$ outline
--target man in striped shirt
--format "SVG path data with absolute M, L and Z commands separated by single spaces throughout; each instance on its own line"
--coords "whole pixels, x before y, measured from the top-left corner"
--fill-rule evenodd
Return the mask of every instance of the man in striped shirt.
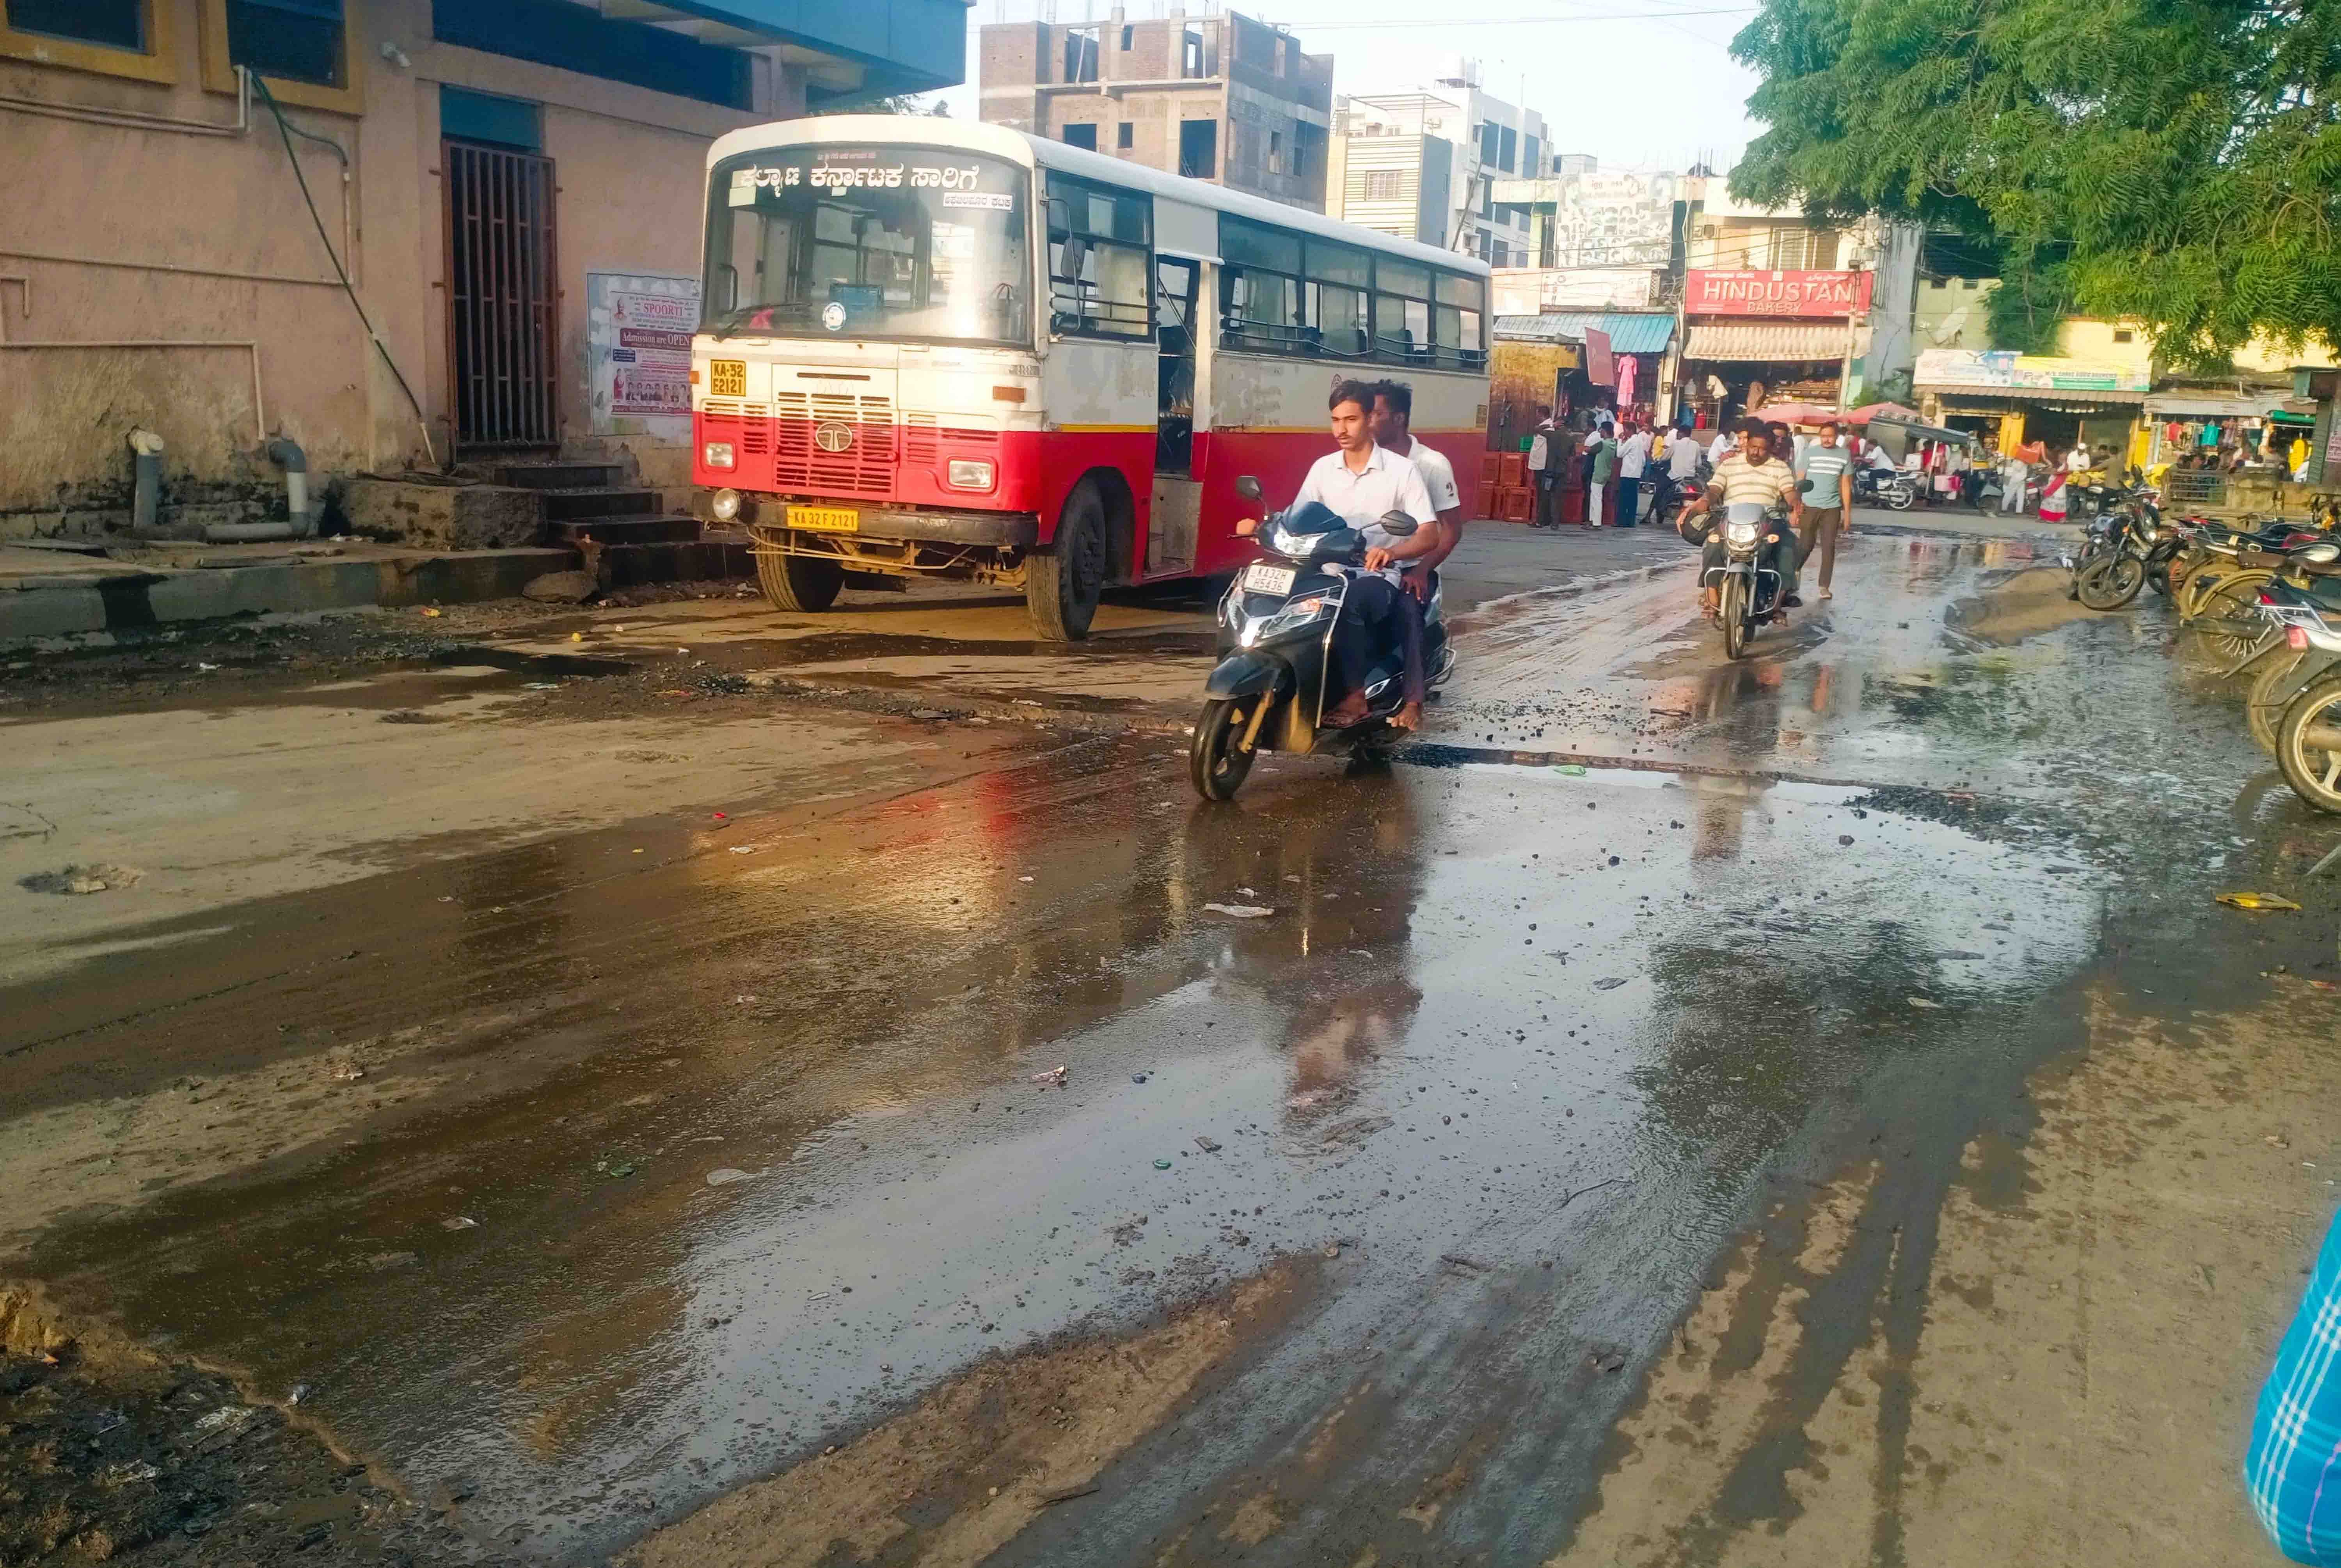
M 2260 1394 L 2244 1472 L 2253 1506 L 2276 1544 L 2293 1561 L 2323 1568 L 2341 1568 L 2341 1222 L 2327 1231 L 2300 1307 L 2277 1352 L 2275 1365 Z
M 1760 421 L 1749 420 L 1743 429 L 1740 450 L 1726 456 L 1713 470 L 1707 491 L 1684 511 L 1677 525 L 1686 539 L 1704 544 L 1700 601 L 1703 611 L 1713 616 L 1719 601 L 1717 589 L 1709 584 L 1708 573 L 1725 565 L 1727 553 L 1718 530 L 1693 528 L 1694 520 L 1714 508 L 1748 502 L 1770 509 L 1786 506 L 1793 521 L 1801 522 L 1803 507 L 1794 470 L 1771 453 L 1772 435 Z M 1800 607 L 1796 573 L 1800 559 L 1794 535 L 1767 546 L 1761 555 L 1782 578 L 1781 609 Z

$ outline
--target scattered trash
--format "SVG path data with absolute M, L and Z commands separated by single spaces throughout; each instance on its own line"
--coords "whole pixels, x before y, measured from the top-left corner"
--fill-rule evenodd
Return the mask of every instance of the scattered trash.
M 1583 764 L 1561 764 L 1558 770 L 1562 774 L 1574 777 L 1587 776 L 1589 770 Z
M 622 1179 L 634 1174 L 635 1166 L 630 1162 L 613 1162 L 605 1159 L 595 1163 L 593 1169 L 612 1179 Z
M 1260 918 L 1271 916 L 1276 912 L 1273 908 L 1250 905 L 1239 905 L 1208 902 L 1201 907 L 1206 911 L 1221 913 L 1231 918 L 1246 919 Z
M 287 1397 L 287 1404 L 298 1406 L 313 1391 L 314 1385 L 306 1383 L 301 1383 L 294 1385 Z
M 57 871 L 36 873 L 19 878 L 18 886 L 30 892 L 63 895 L 88 895 L 127 888 L 140 880 L 144 873 L 136 868 L 109 864 L 96 863 L 86 865 L 69 865 Z
M 1849 834 L 1840 834 L 1838 840 L 1840 846 L 1852 846 L 1855 842 L 1855 838 Z
M 426 724 L 439 721 L 433 717 L 420 710 L 408 709 L 393 710 L 381 715 L 380 721 L 396 724 Z
M 1062 1087 L 1065 1084 L 1068 1068 L 1064 1064 L 1031 1076 L 1031 1081 L 1052 1087 Z
M 114 1465 L 102 1472 L 99 1477 L 101 1484 L 109 1487 L 117 1487 L 156 1479 L 162 1474 L 154 1465 L 142 1461 Z
M 1223 1146 L 1208 1136 L 1198 1135 L 1193 1140 L 1200 1149 L 1207 1154 L 1219 1152 Z
M 442 1221 L 442 1228 L 451 1232 L 460 1231 L 477 1227 L 477 1222 L 469 1216 L 458 1216 Z
M 581 643 L 585 640 L 583 631 L 572 631 L 569 640 L 574 643 Z
M 1606 991 L 1621 986 L 1626 983 L 1625 978 L 1609 978 L 1595 981 L 1595 988 Z
M 2215 902 L 2227 907 L 2249 912 L 2300 912 L 2304 906 L 2278 895 L 2251 892 L 2227 892 L 2216 895 Z
M 1021 883 L 1024 883 L 1028 884 L 1031 883 L 1036 879 L 1031 876 L 1026 875 L 1024 876 L 1020 876 L 1018 879 Z
M 193 1430 L 198 1433 L 207 1433 L 229 1427 L 239 1427 L 250 1419 L 252 1413 L 248 1408 L 233 1405 L 224 1405 L 195 1421 Z
M 204 672 L 215 671 L 221 667 L 215 664 L 198 661 L 194 667 L 198 671 Z
M 754 1179 L 755 1174 L 734 1167 L 722 1167 L 709 1172 L 704 1178 L 706 1186 L 717 1187 Z
M 1341 1246 L 1338 1241 L 1326 1244 L 1322 1250 L 1321 1255 L 1328 1259 L 1336 1259 L 1340 1255 Z
M 1482 1273 L 1490 1272 L 1492 1267 L 1490 1264 L 1465 1255 L 1449 1254 L 1440 1255 L 1440 1264 L 1469 1273 Z
M 2270 1146 L 2279 1148 L 2288 1147 L 2288 1141 L 2279 1134 L 2270 1134 L 2264 1136 L 2264 1142 Z
M 1938 1010 L 1942 1007 L 1941 1003 L 1921 997 L 1913 996 L 1906 998 L 1908 1006 L 1923 1009 Z
M 1132 1074 L 1132 1083 L 1142 1085 L 1148 1081 L 1149 1073 L 1141 1071 Z
M 552 681 L 525 682 L 523 690 L 546 690 L 558 689 L 559 683 Z
M 721 811 L 712 813 L 713 821 L 723 822 L 731 820 L 728 814 Z
M 1152 1162 L 1154 1168 L 1160 1171 L 1166 1171 L 1172 1168 L 1172 1161 L 1167 1158 L 1157 1158 Z
M 1613 1349 L 1597 1349 L 1588 1354 L 1585 1365 L 1589 1368 L 1606 1374 L 1617 1372 L 1624 1366 L 1627 1359 L 1623 1352 Z
M 1096 1494 L 1102 1489 L 1094 1482 L 1061 1487 L 1041 1493 L 1037 1499 L 1039 1505 L 1045 1507 L 1073 1499 Z
M 440 618 L 443 612 L 436 607 L 423 607 L 419 612 L 423 618 Z

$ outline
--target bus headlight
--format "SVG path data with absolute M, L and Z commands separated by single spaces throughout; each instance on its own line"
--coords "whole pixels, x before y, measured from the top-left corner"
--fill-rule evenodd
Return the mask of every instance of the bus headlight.
M 704 466 L 716 469 L 732 469 L 735 465 L 734 445 L 729 442 L 704 442 L 702 449 L 702 462 Z
M 988 491 L 993 487 L 995 472 L 994 465 L 990 461 L 968 460 L 952 460 L 948 463 L 947 481 L 951 487 L 973 491 Z
M 738 518 L 742 509 L 742 497 L 738 491 L 727 487 L 715 491 L 711 499 L 710 509 L 714 521 L 730 523 Z

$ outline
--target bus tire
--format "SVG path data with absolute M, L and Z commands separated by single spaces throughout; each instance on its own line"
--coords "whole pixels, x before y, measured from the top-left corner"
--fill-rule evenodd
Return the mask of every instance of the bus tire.
M 799 612 L 820 612 L 831 607 L 843 586 L 844 571 L 841 563 L 831 560 L 791 554 L 760 552 L 755 555 L 760 586 L 766 600 L 777 610 Z
M 1107 507 L 1096 483 L 1085 480 L 1074 488 L 1063 506 L 1051 546 L 1031 555 L 1026 568 L 1025 592 L 1030 620 L 1043 640 L 1064 641 L 1086 640 L 1107 578 L 1110 551 L 1107 532 Z

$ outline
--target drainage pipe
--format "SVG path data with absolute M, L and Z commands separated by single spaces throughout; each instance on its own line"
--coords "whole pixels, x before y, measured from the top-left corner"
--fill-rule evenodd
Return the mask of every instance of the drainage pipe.
M 140 539 L 155 538 L 164 443 L 160 434 L 144 429 L 133 429 L 126 439 L 134 455 L 134 485 L 132 537 Z
M 310 537 L 316 521 L 307 491 L 308 473 L 304 452 L 294 441 L 280 436 L 268 442 L 263 451 L 284 470 L 288 516 L 286 521 L 244 524 L 210 524 L 204 528 L 204 541 L 220 543 L 285 541 Z

